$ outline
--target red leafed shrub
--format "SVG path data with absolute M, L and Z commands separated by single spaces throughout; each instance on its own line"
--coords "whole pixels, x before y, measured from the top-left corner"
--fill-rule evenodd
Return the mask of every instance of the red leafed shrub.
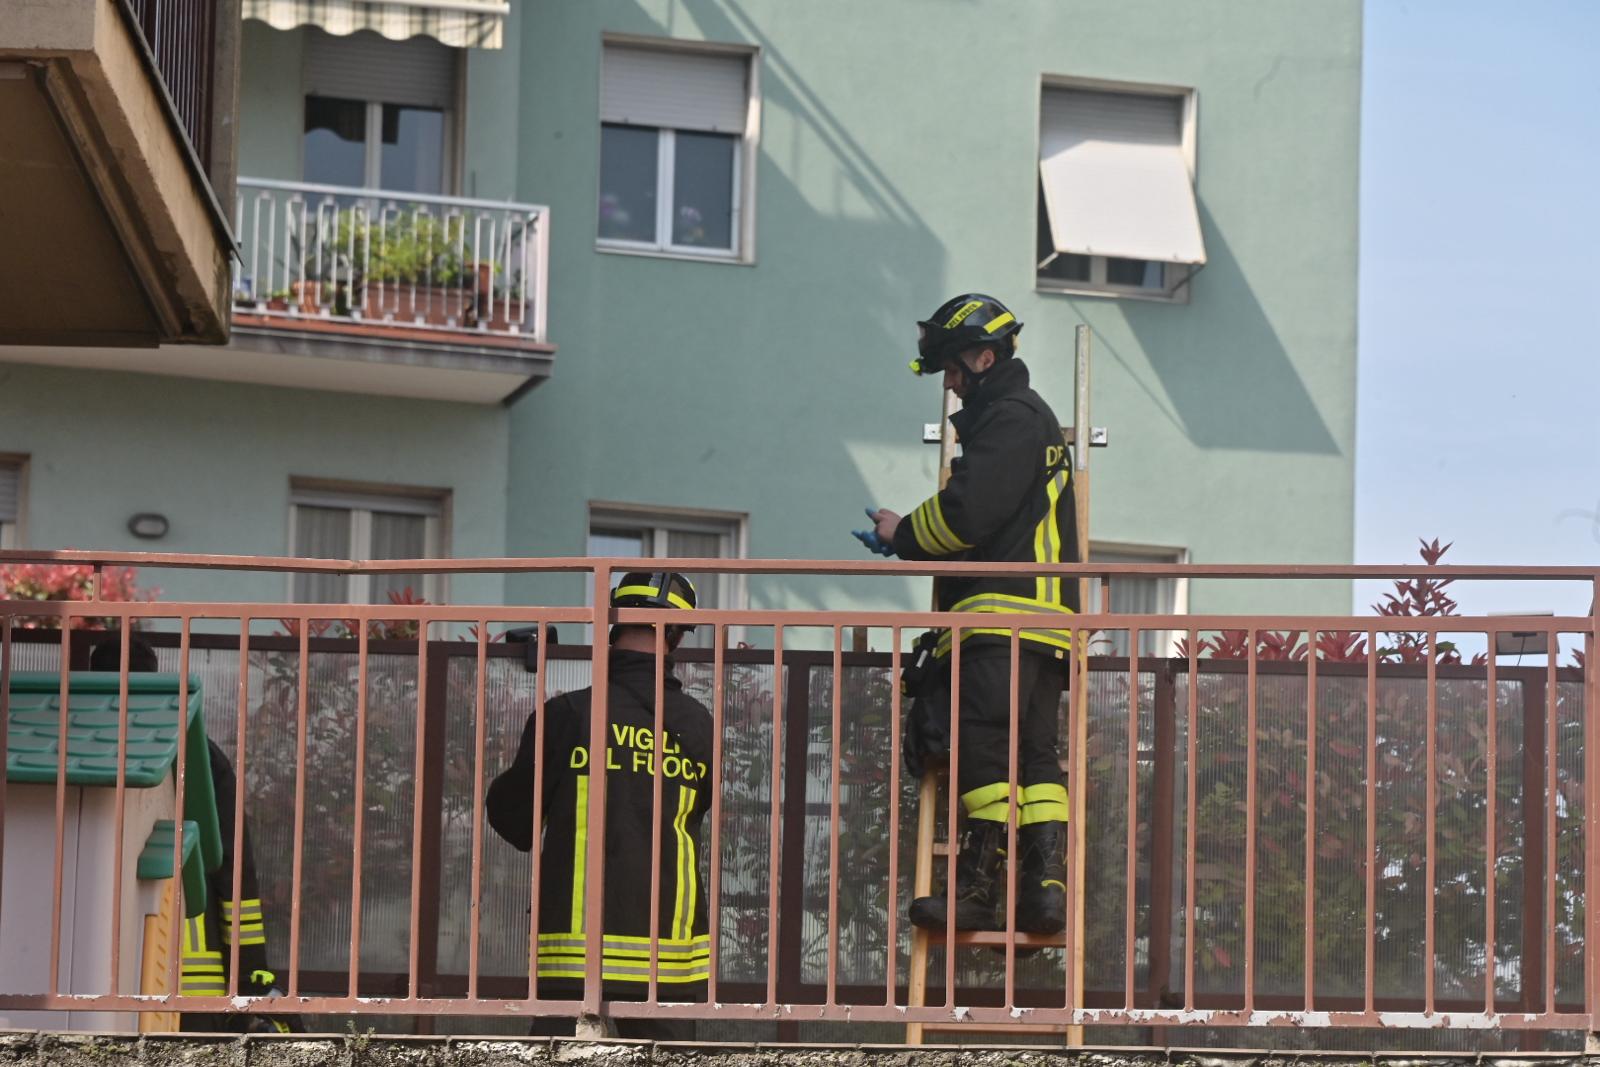
M 1408 618 L 1457 615 L 1459 604 L 1446 592 L 1455 579 L 1420 578 L 1395 580 L 1394 589 L 1371 607 L 1376 615 L 1393 618 Z M 1317 634 L 1317 654 L 1319 661 L 1336 663 L 1365 662 L 1369 652 L 1366 634 L 1358 631 L 1324 631 Z M 1390 642 L 1374 650 L 1380 663 L 1422 664 L 1429 659 L 1430 634 L 1397 630 L 1386 635 Z M 1303 632 L 1258 631 L 1255 650 L 1257 661 L 1304 661 L 1308 655 Z M 1198 642 L 1197 656 L 1211 659 L 1242 660 L 1250 656 L 1249 632 L 1242 629 L 1221 631 Z M 1452 545 L 1435 540 L 1422 542 L 1418 553 L 1428 566 L 1436 566 Z M 1438 640 L 1433 643 L 1438 664 L 1458 664 L 1463 661 L 1455 642 Z M 1178 655 L 1189 656 L 1188 641 L 1179 642 Z M 1485 663 L 1484 653 L 1473 656 L 1472 664 Z
M 85 564 L 22 563 L 0 566 L 0 599 L 50 601 L 88 601 L 92 596 L 95 568 Z M 99 600 L 129 602 L 155 600 L 160 590 L 156 588 L 138 589 L 134 569 L 121 567 L 105 567 L 100 575 Z M 98 616 L 78 616 L 71 619 L 72 629 L 104 630 L 114 627 L 116 620 Z M 54 629 L 59 627 L 59 620 L 43 617 L 19 617 L 14 625 L 24 629 Z

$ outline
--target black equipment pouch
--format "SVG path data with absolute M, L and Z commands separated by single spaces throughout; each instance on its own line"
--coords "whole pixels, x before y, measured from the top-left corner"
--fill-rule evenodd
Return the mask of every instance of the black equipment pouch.
M 902 753 L 905 771 L 914 778 L 921 778 L 929 762 L 948 756 L 950 746 L 950 666 L 948 660 L 939 660 L 934 654 L 942 631 L 930 630 L 919 636 L 912 648 L 909 661 L 902 668 L 900 680 L 904 718 Z

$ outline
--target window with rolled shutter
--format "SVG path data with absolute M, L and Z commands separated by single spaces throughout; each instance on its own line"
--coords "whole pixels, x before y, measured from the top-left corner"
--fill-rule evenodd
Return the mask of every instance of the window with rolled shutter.
M 1125 91 L 1047 85 L 1042 91 L 1040 112 L 1038 265 L 1040 285 L 1169 296 L 1206 261 L 1187 137 L 1192 112 L 1192 93 L 1131 88 Z
M 753 53 L 607 42 L 603 48 L 600 114 L 602 130 L 598 238 L 602 247 L 732 259 L 741 254 L 753 94 Z
M 22 511 L 22 488 L 23 466 L 20 460 L 0 460 L 0 548 L 16 548 L 20 541 L 20 526 Z
M 303 178 L 315 184 L 429 194 L 449 193 L 451 184 L 450 145 L 453 114 L 457 109 L 459 51 L 422 36 L 396 42 L 369 30 L 338 37 L 315 29 L 307 31 Z

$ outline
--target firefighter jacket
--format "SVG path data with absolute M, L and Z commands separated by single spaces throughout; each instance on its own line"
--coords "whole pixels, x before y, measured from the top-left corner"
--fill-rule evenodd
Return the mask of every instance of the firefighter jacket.
M 539 885 L 537 971 L 541 987 L 560 993 L 581 987 L 586 958 L 586 860 L 590 771 L 597 764 L 607 768 L 602 971 L 607 998 L 642 998 L 650 975 L 650 884 L 658 883 L 658 982 L 662 995 L 685 1000 L 703 997 L 710 964 L 706 893 L 701 872 L 701 825 L 712 799 L 712 714 L 684 692 L 669 663 L 664 681 L 663 745 L 654 745 L 655 659 L 649 654 L 613 649 L 609 662 L 610 689 L 606 752 L 589 753 L 592 691 L 585 688 L 548 701 L 543 726 L 542 810 L 544 825 Z M 487 816 L 493 828 L 518 850 L 529 851 L 537 837 L 532 820 L 535 739 L 539 725 L 530 715 L 513 765 L 494 780 L 487 795 Z M 652 819 L 657 755 L 662 777 L 662 811 Z M 652 872 L 652 828 L 660 828 L 660 869 Z
M 946 486 L 902 519 L 894 534 L 893 547 L 901 558 L 915 560 L 943 559 L 994 562 L 1075 562 L 1079 560 L 1074 499 L 1069 485 L 1071 458 L 1055 414 L 1030 386 L 1027 366 L 1013 357 L 997 364 L 951 420 L 962 448 Z M 1076 582 L 1061 576 L 940 577 L 934 582 L 937 610 L 1000 614 L 1046 612 L 1066 615 L 1078 609 Z M 1021 630 L 1022 646 L 1063 659 L 1070 646 L 1071 628 Z M 1010 643 L 1010 630 L 977 627 L 963 630 L 963 641 L 978 644 Z M 950 652 L 948 631 L 937 647 L 941 658 Z

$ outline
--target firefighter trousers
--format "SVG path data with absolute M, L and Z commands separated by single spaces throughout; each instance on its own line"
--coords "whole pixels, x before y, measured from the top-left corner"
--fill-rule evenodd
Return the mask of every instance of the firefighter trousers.
M 1018 790 L 1014 790 L 1010 778 L 1010 715 L 1011 667 L 1009 646 L 963 645 L 960 665 L 958 786 L 968 818 L 1006 822 L 1009 817 L 1009 806 L 1014 796 L 1021 802 L 1018 825 L 1068 821 L 1067 794 L 1059 760 L 1058 744 L 1061 698 L 1065 688 L 1064 665 L 1053 657 L 1022 648 L 1019 655 L 1018 700 Z

